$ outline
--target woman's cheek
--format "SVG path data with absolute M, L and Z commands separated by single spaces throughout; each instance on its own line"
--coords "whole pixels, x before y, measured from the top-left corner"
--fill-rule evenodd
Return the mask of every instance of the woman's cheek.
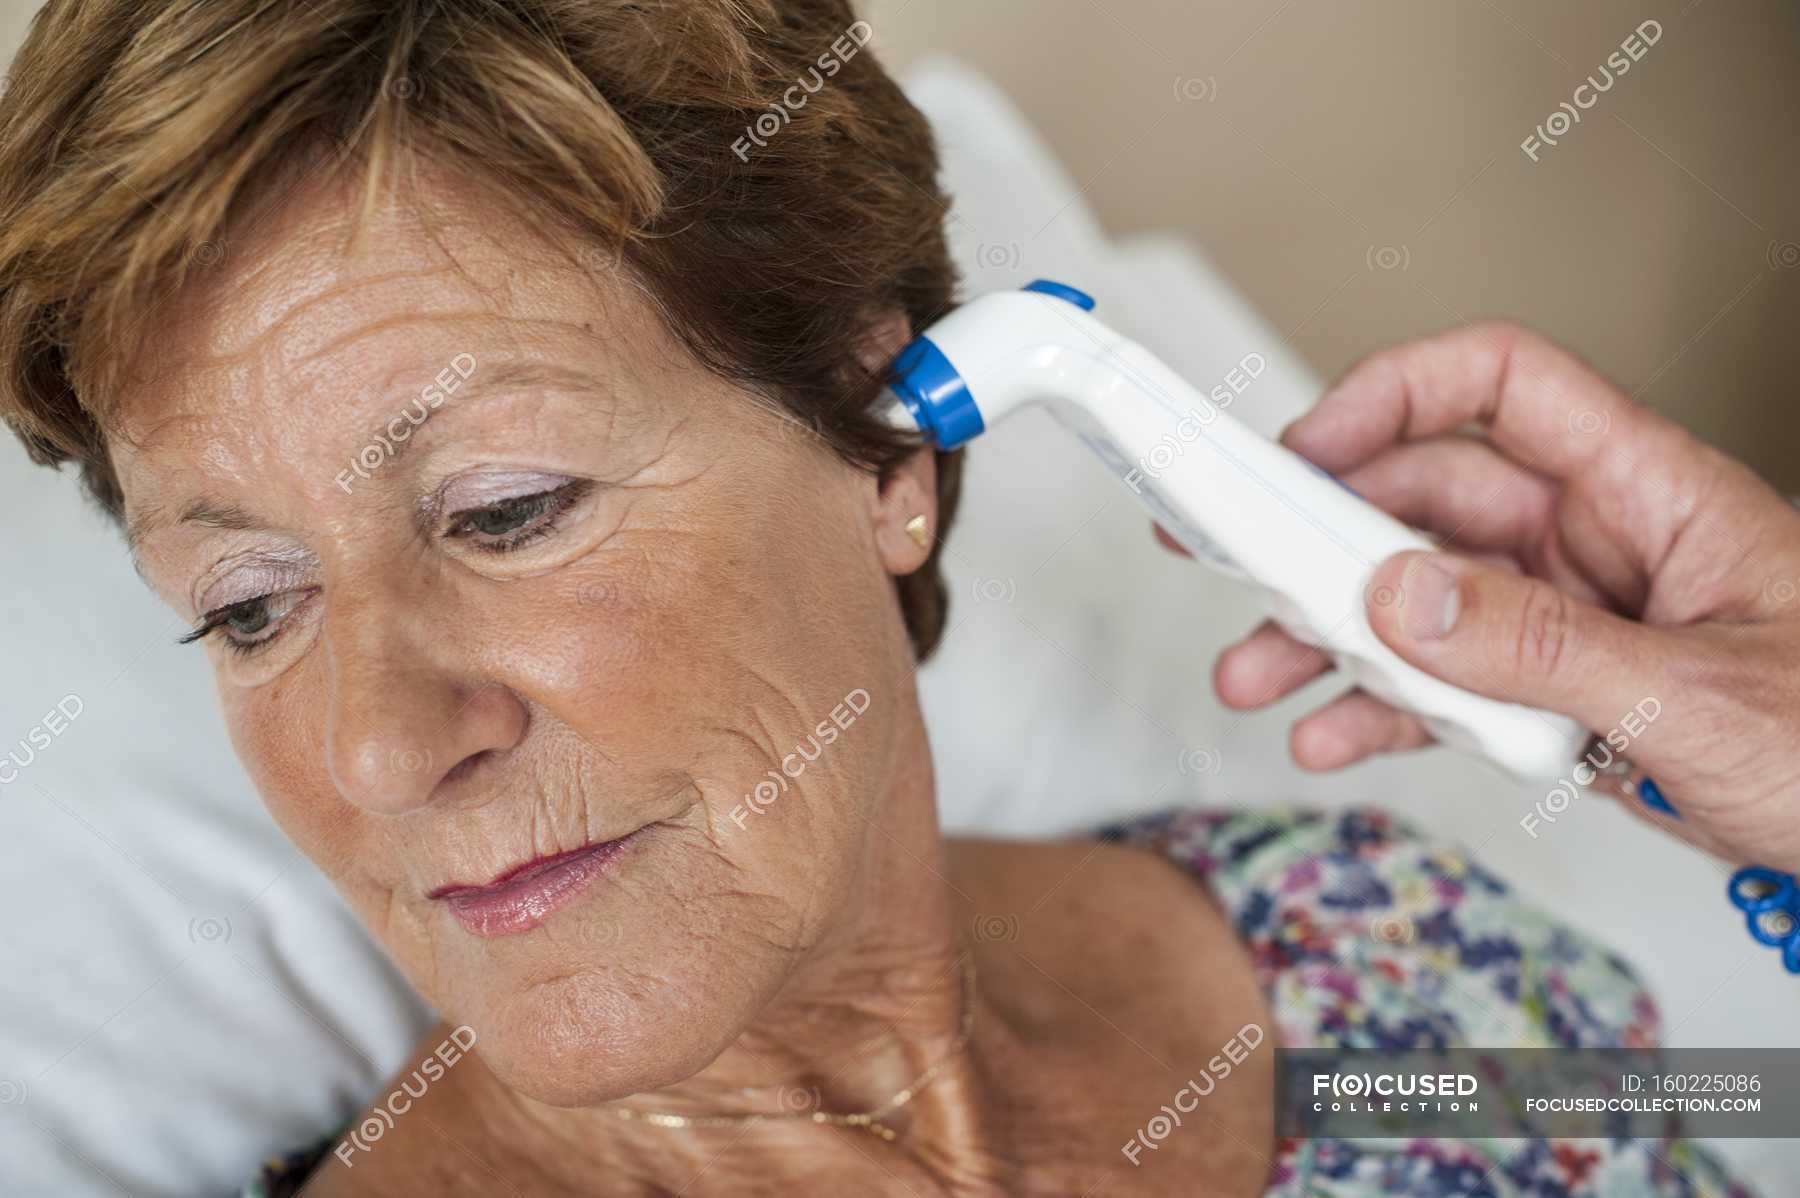
M 345 882 L 355 855 L 353 847 L 363 834 L 360 811 L 342 799 L 329 776 L 320 747 L 324 742 L 323 709 L 298 680 L 251 689 L 221 686 L 221 708 L 233 748 L 272 819 L 293 844 L 335 882 Z

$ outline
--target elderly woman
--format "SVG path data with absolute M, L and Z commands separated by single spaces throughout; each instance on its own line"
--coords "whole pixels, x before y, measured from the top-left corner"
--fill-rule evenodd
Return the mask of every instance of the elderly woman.
M 95 499 L 120 520 L 139 570 L 210 657 L 233 741 L 273 815 L 445 1020 L 383 1097 L 373 1137 L 360 1114 L 266 1172 L 258 1192 L 409 1194 L 1723 1194 L 1741 1192 L 1685 1143 L 1277 1141 L 1273 1116 L 1274 1046 L 1447 1044 L 1643 1044 L 1655 1037 L 1655 1013 L 1622 965 L 1525 906 L 1481 868 L 1374 815 L 1179 813 L 1061 844 L 944 840 L 914 676 L 946 626 L 938 553 L 955 508 L 960 464 L 883 422 L 883 371 L 896 350 L 953 302 L 930 130 L 865 48 L 869 30 L 838 0 L 51 0 L 15 65 L 0 132 L 0 410 L 40 462 L 77 464 Z

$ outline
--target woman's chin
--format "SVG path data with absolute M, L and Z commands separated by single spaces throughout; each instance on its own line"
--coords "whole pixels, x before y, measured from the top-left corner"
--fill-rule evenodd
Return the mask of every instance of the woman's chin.
M 671 1004 L 669 1008 L 588 974 L 538 984 L 497 1002 L 491 993 L 481 1022 L 470 1020 L 479 1037 L 476 1049 L 488 1070 L 509 1090 L 545 1105 L 562 1108 L 589 1107 L 673 1085 L 705 1069 L 742 1029 L 727 1014 L 691 1005 Z

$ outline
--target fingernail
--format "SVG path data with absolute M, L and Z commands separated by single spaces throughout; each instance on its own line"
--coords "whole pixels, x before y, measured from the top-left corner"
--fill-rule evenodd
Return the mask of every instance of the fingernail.
M 1677 819 L 1681 818 L 1679 813 L 1662 793 L 1653 780 L 1646 776 L 1640 782 L 1637 789 L 1640 800 L 1647 807 Z
M 1460 615 L 1460 591 L 1455 573 L 1440 562 L 1441 558 L 1435 555 L 1418 559 L 1409 567 L 1404 585 L 1403 605 L 1407 632 L 1416 639 L 1427 640 L 1443 639 L 1453 630 Z

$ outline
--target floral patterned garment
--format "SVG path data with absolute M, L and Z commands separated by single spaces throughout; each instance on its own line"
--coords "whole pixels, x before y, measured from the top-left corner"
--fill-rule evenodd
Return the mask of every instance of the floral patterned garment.
M 1446 1047 L 1644 1047 L 1658 1043 L 1658 1016 L 1650 998 L 1622 960 L 1513 895 L 1507 886 L 1457 851 L 1433 844 L 1378 810 L 1334 812 L 1182 810 L 1109 826 L 1100 837 L 1161 851 L 1209 888 L 1251 950 L 1260 983 L 1271 1002 L 1277 1041 L 1288 1046 L 1391 1050 Z M 1267 1198 L 1755 1198 L 1697 1146 L 1678 1140 L 1289 1140 L 1278 1143 Z M 243 1198 L 293 1195 L 331 1146 L 328 1142 L 270 1164 Z
M 1270 1000 L 1277 1041 L 1289 1047 L 1399 1050 L 1450 1047 L 1645 1047 L 1657 1045 L 1660 1031 L 1654 1003 L 1622 960 L 1524 901 L 1461 852 L 1424 841 L 1408 826 L 1378 811 L 1355 809 L 1333 812 L 1183 810 L 1104 828 L 1103 838 L 1156 849 L 1196 876 L 1211 891 L 1251 950 L 1259 982 Z M 1268 1198 L 1754 1198 L 1698 1146 L 1679 1140 L 1377 1140 L 1293 1139 L 1278 1143 Z

